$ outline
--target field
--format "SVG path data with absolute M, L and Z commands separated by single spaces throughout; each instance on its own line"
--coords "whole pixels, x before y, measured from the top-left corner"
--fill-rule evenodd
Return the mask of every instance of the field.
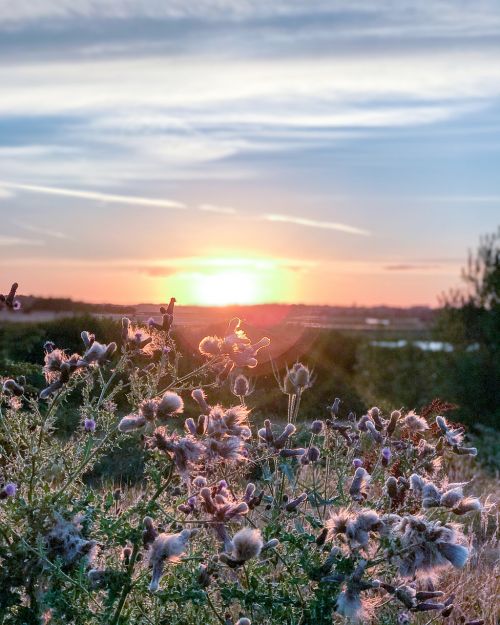
M 0 325 L 3 379 L 1 444 L 3 483 L 0 506 L 3 623 L 104 624 L 248 623 L 307 625 L 349 621 L 387 623 L 496 623 L 498 582 L 498 437 L 486 414 L 464 441 L 453 416 L 468 411 L 436 397 L 453 388 L 435 374 L 446 364 L 457 362 L 459 351 L 431 351 L 413 344 L 414 338 L 432 338 L 431 329 L 375 328 L 323 328 L 270 315 L 245 315 L 254 323 L 220 321 L 221 314 L 235 311 L 214 311 L 156 315 L 153 323 L 120 322 L 106 315 L 70 316 Z M 402 348 L 379 347 L 379 339 L 406 339 Z

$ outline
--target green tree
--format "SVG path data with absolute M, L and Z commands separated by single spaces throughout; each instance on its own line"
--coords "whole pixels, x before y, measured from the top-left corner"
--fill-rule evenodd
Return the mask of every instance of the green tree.
M 482 236 L 476 253 L 470 252 L 466 266 L 462 271 L 463 287 L 442 295 L 442 309 L 438 317 L 437 330 L 439 337 L 453 345 L 454 350 L 450 356 L 446 373 L 447 389 L 446 399 L 456 402 L 460 406 L 459 417 L 471 423 L 478 421 L 491 425 L 498 426 L 500 417 L 500 227 L 496 233 Z

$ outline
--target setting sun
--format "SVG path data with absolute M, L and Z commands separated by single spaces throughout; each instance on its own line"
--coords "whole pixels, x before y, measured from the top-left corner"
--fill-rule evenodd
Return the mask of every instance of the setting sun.
M 221 306 L 231 304 L 252 304 L 260 300 L 260 285 L 258 275 L 247 270 L 225 270 L 213 274 L 205 275 L 200 275 L 194 286 L 196 297 L 200 304 L 205 305 L 216 305 Z

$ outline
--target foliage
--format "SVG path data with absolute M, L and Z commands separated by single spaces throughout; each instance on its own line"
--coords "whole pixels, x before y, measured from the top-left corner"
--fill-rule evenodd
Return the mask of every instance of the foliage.
M 284 371 L 273 368 L 284 405 L 281 424 L 264 420 L 264 427 L 255 428 L 250 407 L 256 395 L 247 376 L 270 342 L 266 337 L 252 343 L 234 318 L 223 335 L 205 337 L 200 343 L 199 363 L 186 371 L 172 333 L 173 299 L 160 320 L 141 328 L 124 319 L 119 329 L 88 318 L 92 330 L 110 330 L 114 341 L 99 342 L 86 326 L 82 328 L 83 351 L 73 344 L 65 325 L 38 332 L 38 346 L 45 340 L 44 384 L 35 389 L 13 370 L 3 377 L 0 401 L 0 612 L 3 624 L 95 625 L 216 623 L 312 625 L 351 620 L 392 624 L 419 620 L 420 611 L 466 623 L 482 613 L 467 606 L 454 605 L 448 592 L 436 590 L 440 572 L 462 567 L 473 549 L 455 521 L 489 513 L 479 500 L 464 494 L 461 485 L 447 482 L 446 464 L 450 456 L 460 459 L 477 453 L 463 441 L 463 433 L 428 406 L 424 414 L 384 413 L 375 407 L 357 417 L 330 395 L 325 408 L 334 360 L 317 351 L 315 371 L 297 361 Z M 96 469 L 128 454 L 136 460 L 134 485 L 126 477 L 120 485 L 96 481 Z M 304 406 L 315 412 L 314 422 L 296 426 Z M 73 418 L 65 420 L 66 436 L 60 436 L 61 418 L 70 406 Z M 34 339 L 27 362 L 37 359 Z M 315 388 L 321 388 L 321 401 L 315 401 Z

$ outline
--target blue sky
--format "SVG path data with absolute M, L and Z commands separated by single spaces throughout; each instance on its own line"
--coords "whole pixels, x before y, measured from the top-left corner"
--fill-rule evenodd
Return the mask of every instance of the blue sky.
M 193 0 L 21 0 L 0 3 L 0 256 L 3 280 L 18 279 L 28 292 L 71 296 L 96 301 L 164 300 L 175 290 L 184 303 L 203 303 L 200 287 L 185 287 L 213 277 L 215 294 L 221 282 L 253 293 L 240 301 L 295 301 L 350 304 L 435 304 L 440 291 L 456 284 L 467 249 L 476 246 L 479 235 L 496 229 L 500 213 L 500 5 L 494 0 L 471 2 L 397 0 L 324 2 Z

